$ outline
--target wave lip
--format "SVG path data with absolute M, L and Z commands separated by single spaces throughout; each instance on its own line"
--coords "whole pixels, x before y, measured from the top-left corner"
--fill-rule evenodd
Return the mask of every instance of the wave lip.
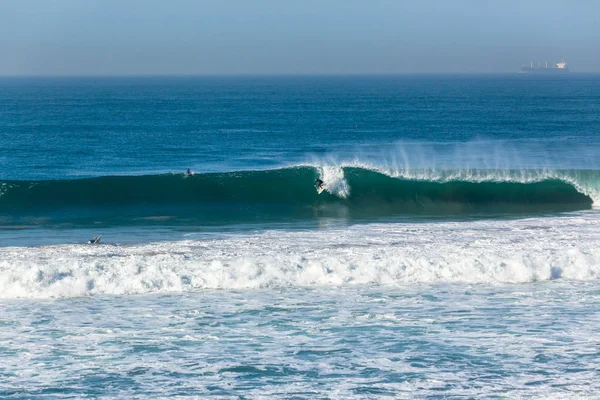
M 450 216 L 455 215 L 541 213 L 584 210 L 592 207 L 600 185 L 600 171 L 584 171 L 398 170 L 393 171 L 362 166 L 297 166 L 272 170 L 198 174 L 189 177 L 179 174 L 136 176 L 113 176 L 72 180 L 30 181 L 0 181 L 0 217 L 23 225 L 23 217 L 41 217 L 63 221 L 113 218 L 123 223 L 134 224 L 138 221 L 156 221 L 156 216 L 162 216 L 174 223 L 195 224 L 270 220 L 310 219 L 340 215 L 351 218 L 422 215 Z M 326 191 L 319 196 L 312 185 L 317 176 L 325 182 Z

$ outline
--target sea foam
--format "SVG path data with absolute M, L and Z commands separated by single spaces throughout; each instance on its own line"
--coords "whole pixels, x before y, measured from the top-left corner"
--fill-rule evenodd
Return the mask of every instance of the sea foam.
M 490 283 L 519 283 L 559 279 L 592 280 L 600 277 L 600 218 L 594 210 L 570 216 L 516 220 L 406 224 L 376 224 L 339 228 L 326 228 L 316 231 L 273 231 L 216 238 L 130 245 L 111 244 L 109 237 L 106 244 L 98 246 L 74 245 L 23 248 L 11 247 L 0 248 L 0 298 L 36 298 L 69 297 L 104 294 L 123 295 L 157 292 L 177 292 L 208 289 L 226 289 L 363 284 L 394 285 L 439 282 Z

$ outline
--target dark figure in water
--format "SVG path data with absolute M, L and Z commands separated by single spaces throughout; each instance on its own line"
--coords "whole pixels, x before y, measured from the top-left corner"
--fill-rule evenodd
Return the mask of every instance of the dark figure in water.
M 95 244 L 98 238 L 99 237 L 94 237 L 93 239 L 88 241 L 89 244 Z
M 190 168 L 187 168 L 186 175 L 189 176 L 192 174 Z
M 317 178 L 316 180 L 315 178 L 314 186 L 320 189 L 322 189 L 324 187 L 324 183 L 321 179 Z

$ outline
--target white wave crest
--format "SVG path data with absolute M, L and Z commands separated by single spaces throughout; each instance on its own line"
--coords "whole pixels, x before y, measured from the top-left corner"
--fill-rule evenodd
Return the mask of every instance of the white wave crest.
M 347 198 L 350 194 L 350 188 L 346 180 L 345 180 L 343 168 L 339 167 L 331 166 L 319 166 L 320 174 L 320 179 L 322 179 L 325 184 L 325 190 L 334 195 L 341 198 Z
M 594 210 L 569 217 L 528 219 L 515 221 L 484 221 L 455 223 L 381 224 L 308 232 L 272 231 L 260 234 L 240 235 L 218 239 L 163 242 L 129 246 L 109 245 L 98 246 L 66 245 L 37 248 L 0 248 L 0 298 L 38 298 L 69 297 L 102 294 L 123 295 L 156 292 L 175 292 L 205 289 L 235 289 L 298 286 L 362 284 L 399 285 L 427 282 L 514 283 L 561 279 L 588 280 L 600 278 L 600 218 Z
M 477 182 L 507 182 L 530 183 L 546 180 L 559 180 L 572 185 L 580 192 L 591 198 L 597 208 L 600 204 L 600 170 L 573 169 L 562 161 L 559 155 L 530 143 L 533 147 L 528 151 L 495 141 L 474 141 L 466 143 L 423 143 L 400 142 L 388 145 L 384 148 L 367 146 L 345 154 L 329 154 L 319 157 L 313 155 L 310 164 L 321 170 L 342 170 L 346 167 L 362 168 L 381 173 L 394 178 L 440 182 L 460 181 Z M 582 164 L 588 168 L 597 164 L 596 160 L 589 158 L 590 154 L 578 148 Z M 346 181 L 346 187 L 351 190 Z
M 481 183 L 482 182 L 498 182 L 531 183 L 541 182 L 547 180 L 558 180 L 571 185 L 579 192 L 589 197 L 596 207 L 600 206 L 600 171 L 572 170 L 515 170 L 457 169 L 442 170 L 432 169 L 394 169 L 358 161 L 340 163 L 339 165 L 315 166 L 321 173 L 323 179 L 327 184 L 327 178 L 331 184 L 331 192 L 339 197 L 347 198 L 350 194 L 351 188 L 344 176 L 344 168 L 359 168 L 379 173 L 390 177 L 399 179 L 423 181 L 444 183 L 456 181 Z

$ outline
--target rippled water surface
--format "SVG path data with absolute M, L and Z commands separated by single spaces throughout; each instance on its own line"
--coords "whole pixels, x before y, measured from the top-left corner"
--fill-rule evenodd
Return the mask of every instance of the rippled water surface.
M 119 297 L 78 298 L 40 302 L 6 301 L 1 302 L 0 394 L 13 398 L 38 397 L 161 397 L 188 396 L 228 398 L 371 398 L 385 396 L 408 398 L 498 397 L 503 398 L 595 396 L 600 389 L 597 379 L 600 344 L 597 333 L 600 328 L 600 287 L 597 283 L 543 282 L 536 284 L 501 286 L 450 284 L 404 286 L 393 288 L 363 286 L 313 289 L 290 288 L 274 290 L 213 290 L 186 294 Z

